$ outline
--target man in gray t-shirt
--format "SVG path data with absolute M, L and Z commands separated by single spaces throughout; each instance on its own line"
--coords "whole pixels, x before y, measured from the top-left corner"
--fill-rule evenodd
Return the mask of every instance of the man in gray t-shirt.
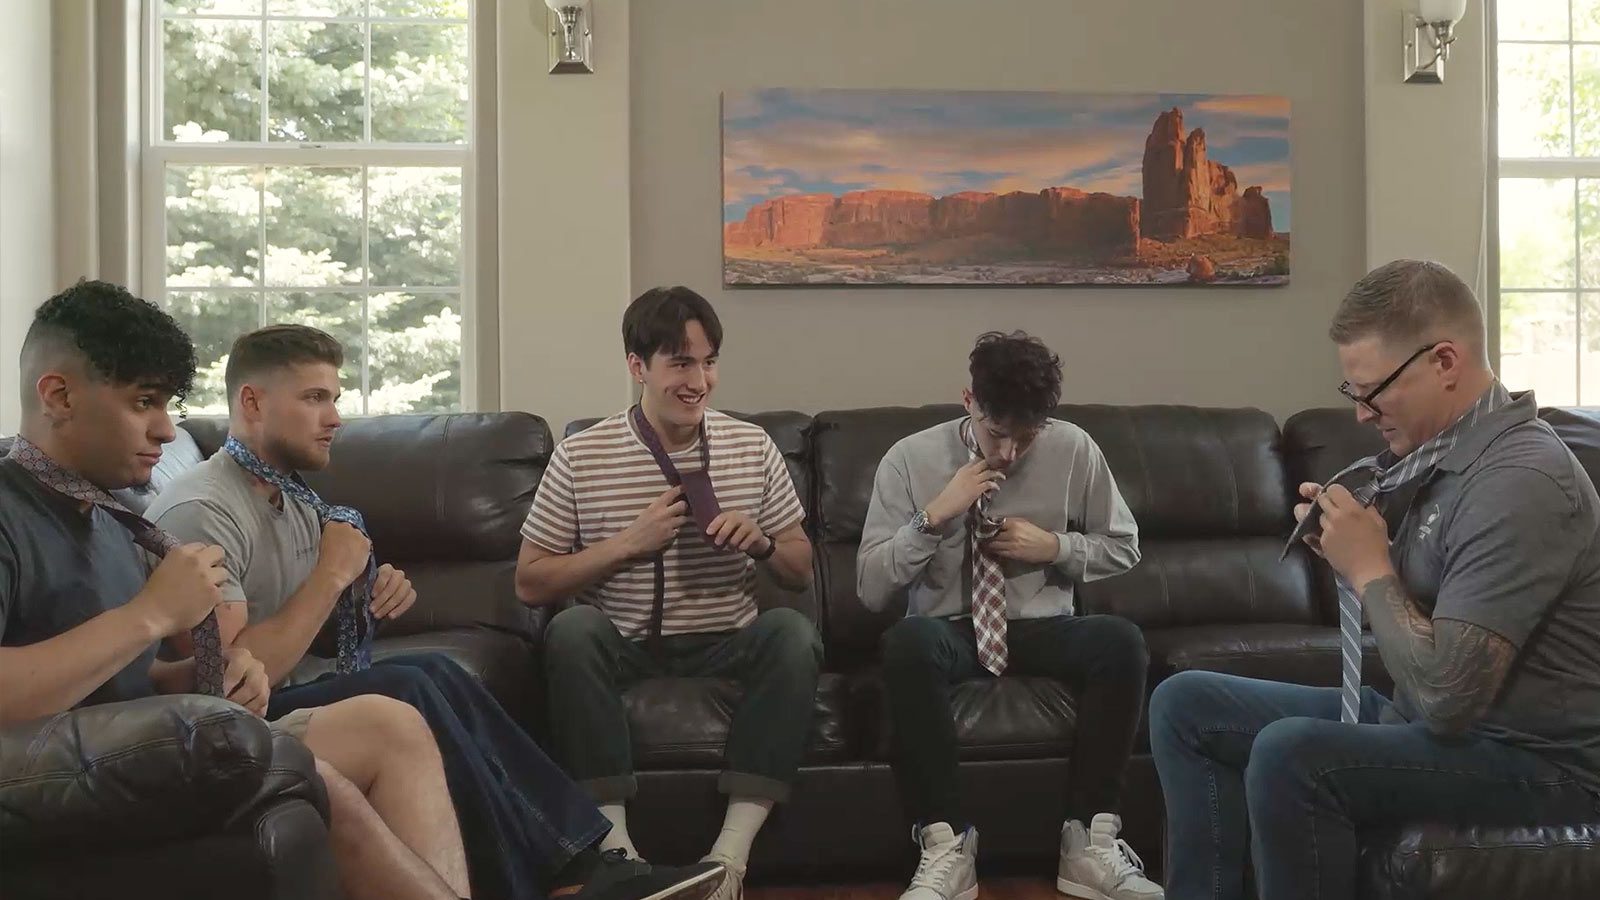
M 382 655 L 366 668 L 357 654 L 350 672 L 336 673 L 326 661 L 314 662 L 295 685 L 283 683 L 307 657 L 309 647 L 352 583 L 365 578 L 373 561 L 369 539 L 300 481 L 297 473 L 327 467 L 334 435 L 343 422 L 337 410 L 343 349 L 330 335 L 305 325 L 277 325 L 243 335 L 233 345 L 226 374 L 230 409 L 229 441 L 217 453 L 170 484 L 147 513 L 180 539 L 205 541 L 223 548 L 227 577 L 220 588 L 229 610 L 220 620 L 224 642 L 247 648 L 263 661 L 274 684 L 268 715 L 370 695 L 390 697 L 415 707 L 434 734 L 460 822 L 473 889 L 481 896 L 520 898 L 546 896 L 567 888 L 575 900 L 639 900 L 706 894 L 720 886 L 725 874 L 721 866 L 658 867 L 600 852 L 598 844 L 611 826 L 579 786 L 551 761 L 474 676 L 441 652 Z M 412 607 L 417 594 L 401 570 L 378 565 L 366 602 L 376 620 L 394 619 Z
M 1308 530 L 1304 542 L 1327 560 L 1340 581 L 1341 656 L 1345 689 L 1287 685 L 1198 671 L 1180 673 L 1159 685 L 1151 700 L 1149 734 L 1168 809 L 1168 890 L 1176 897 L 1242 897 L 1247 832 L 1260 896 L 1276 898 L 1353 898 L 1360 830 L 1419 822 L 1509 826 L 1594 822 L 1600 811 L 1600 502 L 1593 483 L 1552 429 L 1536 418 L 1533 397 L 1513 400 L 1488 366 L 1484 320 L 1469 287 L 1434 262 L 1397 261 L 1368 274 L 1344 299 L 1330 329 L 1347 379 L 1339 390 L 1355 404 L 1357 420 L 1376 426 L 1389 449 L 1331 485 L 1302 484 L 1296 516 Z M 1364 614 L 1397 692 L 1392 700 L 1359 685 L 1359 623 Z

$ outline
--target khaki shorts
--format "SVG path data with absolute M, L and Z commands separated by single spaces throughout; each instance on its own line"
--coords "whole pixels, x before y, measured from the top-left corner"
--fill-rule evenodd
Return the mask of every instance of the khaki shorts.
M 313 715 L 317 708 L 306 708 L 290 712 L 270 723 L 274 729 L 303 741 Z

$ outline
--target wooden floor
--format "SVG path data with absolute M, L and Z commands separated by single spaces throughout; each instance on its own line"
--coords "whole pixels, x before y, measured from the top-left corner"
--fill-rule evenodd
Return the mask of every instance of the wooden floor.
M 745 900 L 896 900 L 906 887 L 903 883 L 878 882 L 852 884 L 799 886 L 751 886 L 744 894 Z M 980 881 L 980 900 L 1066 900 L 1055 889 L 1054 879 L 1013 877 L 986 879 Z

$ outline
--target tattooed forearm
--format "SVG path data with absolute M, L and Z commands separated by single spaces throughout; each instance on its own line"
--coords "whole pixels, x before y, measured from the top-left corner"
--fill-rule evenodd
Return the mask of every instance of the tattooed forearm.
M 1422 715 L 1433 732 L 1444 734 L 1459 733 L 1479 719 L 1494 700 L 1516 654 L 1510 642 L 1483 628 L 1457 620 L 1441 619 L 1436 623 L 1418 610 L 1395 575 L 1371 580 L 1360 592 L 1385 665 L 1395 680 L 1417 700 Z

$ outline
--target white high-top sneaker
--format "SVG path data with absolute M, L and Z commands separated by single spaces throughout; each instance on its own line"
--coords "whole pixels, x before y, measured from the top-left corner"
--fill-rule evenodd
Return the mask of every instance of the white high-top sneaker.
M 1068 820 L 1063 827 L 1057 885 L 1058 891 L 1081 900 L 1163 900 L 1164 889 L 1145 877 L 1143 863 L 1128 844 L 1117 836 L 1120 831 L 1120 818 L 1113 814 L 1103 813 L 1095 816 L 1089 829 L 1076 820 Z
M 912 836 L 921 849 L 921 859 L 908 888 L 901 896 L 901 900 L 975 900 L 978 894 L 975 867 L 977 848 L 977 831 L 970 827 L 961 835 L 956 835 L 948 823 L 933 823 Z

